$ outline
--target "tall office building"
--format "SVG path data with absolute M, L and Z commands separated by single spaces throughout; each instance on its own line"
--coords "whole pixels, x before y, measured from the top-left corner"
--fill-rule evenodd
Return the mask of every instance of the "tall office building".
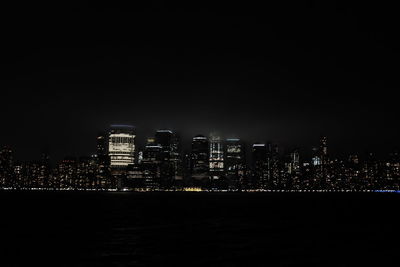
M 329 187 L 330 180 L 328 177 L 328 156 L 327 137 L 323 135 L 320 139 L 319 143 L 319 147 L 317 147 L 313 148 L 313 151 L 312 164 L 314 167 L 314 176 L 312 180 L 313 182 L 313 187 L 316 189 L 325 189 Z
M 208 179 L 209 177 L 208 173 L 209 169 L 209 143 L 207 137 L 206 137 L 202 135 L 198 135 L 193 138 L 192 142 L 191 165 L 192 178 L 195 180 L 202 180 L 206 178 Z
M 299 176 L 300 174 L 300 158 L 298 149 L 294 149 L 282 159 L 284 160 L 283 164 L 284 168 L 283 170 L 278 177 L 279 177 L 279 180 L 275 181 L 277 182 L 278 189 L 289 189 L 287 188 L 299 189 L 301 181 Z
M 147 141 L 144 149 L 143 154 L 141 161 L 142 164 L 159 164 L 161 160 L 161 158 L 162 146 L 156 142 L 155 138 L 151 137 L 146 139 L 148 140 Z
M 245 152 L 243 144 L 240 139 L 227 139 L 225 143 L 225 169 L 227 177 L 231 187 L 236 188 L 240 187 L 243 181 L 242 181 L 245 175 Z
M 166 188 L 174 186 L 176 180 L 183 180 L 182 167 L 182 162 L 180 150 L 179 138 L 176 133 L 170 130 L 166 129 L 156 130 L 155 139 L 156 143 L 161 146 L 161 152 L 160 156 L 161 162 L 161 183 L 162 187 Z
M 108 151 L 110 158 L 110 165 L 112 170 L 125 169 L 129 164 L 134 164 L 135 156 L 135 138 L 134 127 L 129 125 L 111 125 L 111 129 L 109 135 L 109 142 Z
M 267 145 L 263 143 L 255 143 L 252 148 L 253 166 L 253 172 L 254 178 L 252 182 L 254 186 L 259 187 L 257 186 L 265 187 L 267 183 L 268 175 L 268 170 Z
M 313 166 L 320 166 L 322 164 L 321 155 L 320 150 L 319 152 L 318 148 L 314 147 L 312 149 L 312 159 L 311 161 Z
M 87 157 L 80 157 L 77 162 L 76 167 L 76 176 L 75 187 L 77 188 L 94 189 L 98 187 L 97 182 L 97 170 L 98 172 L 97 158 L 94 154 L 93 156 Z
M 180 183 L 183 179 L 183 163 L 181 147 L 180 138 L 178 134 L 174 133 L 171 140 L 171 151 L 170 160 L 172 165 L 173 171 L 173 179 L 176 181 L 180 181 Z
M 167 161 L 169 160 L 171 156 L 172 146 L 172 142 L 173 132 L 170 130 L 157 130 L 155 136 L 155 142 L 159 145 L 161 146 L 161 160 L 163 161 Z
M 158 189 L 160 184 L 161 172 L 161 158 L 162 146 L 157 143 L 154 137 L 147 138 L 146 146 L 139 153 L 138 164 L 133 165 L 129 165 L 126 172 L 126 179 L 124 183 L 124 187 L 130 188 L 136 190 L 151 190 Z
M 71 189 L 75 187 L 75 184 L 77 176 L 77 159 L 74 157 L 66 157 L 59 163 L 56 171 L 58 178 L 56 182 L 58 188 L 62 188 L 66 189 L 67 188 Z M 34 170 L 32 167 L 32 172 L 34 172 Z
M 209 163 L 210 177 L 213 179 L 219 179 L 223 173 L 224 171 L 224 154 L 223 145 L 222 141 L 220 137 L 215 135 L 211 135 L 209 140 L 209 144 L 210 148 L 209 151 L 210 152 L 209 157 Z
M 288 167 L 288 173 L 290 173 L 290 174 L 299 172 L 300 168 L 300 158 L 299 153 L 297 149 L 294 149 L 290 154 L 290 159 Z
M 39 187 L 44 188 L 45 188 L 49 187 L 50 183 L 50 175 L 51 171 L 50 160 L 49 155 L 45 152 L 43 152 L 41 158 L 41 159 L 39 162 L 39 175 L 38 177 Z
M 102 133 L 99 133 L 96 140 L 96 152 L 97 156 L 108 155 L 108 139 L 106 134 Z
M 278 146 L 270 143 L 265 144 L 263 143 L 257 143 L 253 145 L 253 182 L 255 186 L 259 186 L 261 188 L 276 189 L 279 185 L 281 177 L 281 169 L 278 150 Z
M 18 161 L 14 163 L 14 172 L 15 180 L 18 185 L 18 188 L 29 188 L 29 184 L 25 174 L 26 174 L 26 163 L 23 163 L 19 161 Z
M 108 148 L 109 144 L 107 135 L 103 133 L 102 133 L 97 136 L 96 156 L 97 160 L 97 171 L 96 176 L 95 187 L 98 188 L 104 189 L 110 186 L 110 174 L 111 176 L 110 167 L 110 158 L 108 154 Z
M 282 167 L 281 165 L 282 163 L 279 156 L 279 148 L 277 144 L 273 144 L 269 142 L 268 141 L 267 148 L 267 161 L 265 175 L 266 186 L 270 189 L 279 189 L 279 188 L 282 184 Z

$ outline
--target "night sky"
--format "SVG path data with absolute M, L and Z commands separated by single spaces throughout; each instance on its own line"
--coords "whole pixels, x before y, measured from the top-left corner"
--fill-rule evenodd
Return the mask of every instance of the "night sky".
M 395 93 L 399 86 L 400 47 L 397 39 L 399 22 L 395 7 L 372 5 L 368 6 L 322 1 L 308 2 L 302 1 L 263 6 L 236 4 L 218 5 L 196 1 L 196 5 L 169 5 L 158 2 L 137 6 L 85 6 L 9 5 L 3 10 L 7 15 L 2 18 L 1 88 L 2 92 L 0 109 L 2 129 L 0 143 L 12 146 L 18 159 L 39 159 L 41 150 L 48 150 L 52 159 L 59 159 L 66 155 L 86 155 L 95 152 L 95 135 L 115 122 L 136 125 L 139 145 L 158 128 L 170 128 L 180 133 L 187 149 L 191 137 L 200 133 L 207 135 L 212 131 L 217 131 L 225 137 L 241 137 L 248 143 L 271 140 L 287 148 L 299 147 L 304 154 L 317 144 L 320 134 L 328 135 L 331 152 L 335 155 L 370 150 L 385 154 L 399 145 L 398 98 Z

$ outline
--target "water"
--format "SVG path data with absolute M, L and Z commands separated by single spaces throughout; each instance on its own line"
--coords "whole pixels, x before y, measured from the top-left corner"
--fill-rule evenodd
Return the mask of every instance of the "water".
M 397 242 L 400 223 L 397 216 L 400 199 L 399 194 L 324 194 L 320 193 L 308 194 L 224 193 L 110 193 L 88 192 L 0 192 L 1 217 L 0 221 L 1 233 L 0 266 L 29 266 L 34 264 L 58 266 L 176 266 L 286 266 L 304 264 L 308 266 L 350 266 L 367 264 L 386 265 L 395 265 L 399 246 Z

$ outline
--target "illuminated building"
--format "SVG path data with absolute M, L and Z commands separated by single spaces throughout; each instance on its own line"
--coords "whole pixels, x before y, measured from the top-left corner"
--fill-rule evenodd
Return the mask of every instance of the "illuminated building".
M 98 170 L 97 159 L 94 155 L 90 157 L 80 157 L 77 163 L 76 178 L 74 185 L 75 188 L 93 189 L 98 187 L 97 182 L 97 172 Z
M 322 161 L 320 157 L 316 156 L 312 158 L 312 162 L 314 166 L 318 166 L 322 164 Z
M 288 173 L 290 173 L 290 174 L 299 172 L 300 168 L 300 158 L 298 150 L 297 149 L 290 153 L 290 160 L 288 168 Z
M 97 156 L 101 156 L 109 154 L 108 153 L 108 140 L 106 134 L 102 133 L 101 133 L 97 136 L 96 143 L 96 152 Z
M 267 190 L 324 190 L 351 190 L 355 191 L 366 190 L 380 191 L 400 190 L 400 153 L 395 151 L 383 159 L 378 159 L 372 152 L 362 156 L 353 153 L 345 160 L 328 157 L 327 137 L 321 137 L 319 146 L 313 149 L 312 157 L 308 161 L 300 162 L 300 154 L 297 149 L 280 156 L 277 146 L 270 143 L 255 143 L 252 147 L 252 168 L 247 168 L 245 158 L 245 148 L 240 139 L 227 139 L 223 142 L 218 136 L 212 135 L 208 138 L 201 135 L 195 136 L 192 141 L 192 152 L 186 151 L 181 158 L 179 137 L 170 130 L 158 130 L 153 138 L 148 138 L 145 146 L 140 153 L 138 164 L 134 164 L 135 136 L 132 126 L 112 126 L 109 136 L 102 134 L 97 136 L 96 154 L 89 157 L 66 157 L 52 169 L 47 154 L 42 154 L 41 160 L 25 162 L 14 161 L 12 151 L 8 146 L 0 149 L 0 188 L 6 189 L 65 190 L 78 190 L 83 189 L 96 190 L 111 189 L 147 191 L 166 190 L 228 190 L 262 191 Z M 112 156 L 113 168 L 111 173 L 110 155 Z
M 267 184 L 270 189 L 278 189 L 284 187 L 283 183 L 286 181 L 282 181 L 282 168 L 281 163 L 282 165 L 282 163 L 279 157 L 279 149 L 277 144 L 268 143 L 267 146 L 267 168 L 265 176 L 266 178 Z
M 220 137 L 219 136 L 211 135 L 209 141 L 209 147 L 210 145 L 209 154 L 209 167 L 210 175 L 211 179 L 219 179 L 222 174 L 223 174 L 224 170 L 224 153 L 222 141 Z
M 374 184 L 377 188 L 382 189 L 386 189 L 385 186 L 384 175 L 380 172 L 381 167 L 374 153 L 369 152 L 367 153 L 366 153 L 361 172 L 362 172 L 362 179 L 357 180 L 357 185 L 360 186 L 365 186 L 365 184 Z
M 183 179 L 183 162 L 182 157 L 180 140 L 179 136 L 175 133 L 172 137 L 171 144 L 171 155 L 170 160 L 172 165 L 173 171 L 173 179 L 176 181 L 182 181 Z
M 328 153 L 327 138 L 326 136 L 322 136 L 320 140 L 320 151 L 319 155 L 321 159 L 321 164 L 325 165 L 327 164 L 329 160 L 328 157 Z
M 331 179 L 330 177 L 328 152 L 327 141 L 327 137 L 321 136 L 319 144 L 319 148 L 313 147 L 313 156 L 311 161 L 314 168 L 314 174 L 312 184 L 313 189 L 326 189 L 330 187 Z
M 156 143 L 155 138 L 148 138 L 146 143 L 145 148 L 143 152 L 141 163 L 143 164 L 147 164 L 149 163 L 153 164 L 157 164 L 161 161 L 161 157 L 162 147 L 160 144 Z
M 180 151 L 179 139 L 177 135 L 173 131 L 166 129 L 156 130 L 155 141 L 161 148 L 160 160 L 161 184 L 162 188 L 168 188 L 174 185 L 175 181 L 183 179 L 182 168 L 182 163 Z
M 111 177 L 110 166 L 110 158 L 108 154 L 108 148 L 109 144 L 108 140 L 107 135 L 102 133 L 98 135 L 96 140 L 97 142 L 96 147 L 97 167 L 96 180 L 95 187 L 103 189 L 107 188 L 111 186 L 111 180 L 110 182 Z
M 134 189 L 143 189 L 143 191 L 146 187 L 146 180 L 144 176 L 144 171 L 142 166 L 129 165 L 127 169 L 127 173 L 126 180 L 124 184 L 124 188 Z
M 299 189 L 301 186 L 300 182 L 301 183 L 299 175 L 300 175 L 300 158 L 299 153 L 297 149 L 295 149 L 287 155 L 286 160 L 284 163 L 285 167 L 285 172 L 281 173 L 280 178 L 278 182 L 280 190 L 281 189 L 286 189 L 290 188 Z
M 257 143 L 253 145 L 252 155 L 253 157 L 253 173 L 252 186 L 258 187 L 266 189 L 276 189 L 279 185 L 281 177 L 281 170 L 278 151 L 278 147 L 270 143 L 267 144 L 263 143 Z
M 322 165 L 321 153 L 318 152 L 320 152 L 317 148 L 313 147 L 312 150 L 313 156 L 311 162 L 312 160 L 312 165 L 314 166 L 318 166 Z
M 203 180 L 209 178 L 209 143 L 207 137 L 200 135 L 198 135 L 193 138 L 192 143 L 191 164 L 191 168 L 192 178 L 195 180 Z
M 109 135 L 109 142 L 108 151 L 110 158 L 110 165 L 112 170 L 117 170 L 126 168 L 130 164 L 134 164 L 135 146 L 135 140 L 134 127 L 129 125 L 112 125 Z
M 49 187 L 50 183 L 50 171 L 51 173 L 50 162 L 49 157 L 47 153 L 42 153 L 41 159 L 38 163 L 39 169 L 38 178 L 37 176 L 38 187 L 42 188 L 46 188 Z
M 155 136 L 155 141 L 157 144 L 161 146 L 161 160 L 164 161 L 169 161 L 169 160 L 171 156 L 172 146 L 172 142 L 173 132 L 170 130 L 157 130 Z
M 25 172 L 26 168 L 24 163 L 20 162 L 16 162 L 14 165 L 14 178 L 18 188 L 29 188 L 29 185 L 26 180 Z
M 386 166 L 386 171 L 388 174 L 387 176 L 390 183 L 389 187 L 398 190 L 400 190 L 400 153 L 396 150 L 389 154 L 389 158 L 387 163 Z
M 66 157 L 58 164 L 57 171 L 57 186 L 58 188 L 69 189 L 74 189 L 76 177 L 77 177 L 77 161 L 75 157 Z
M 225 147 L 226 149 L 226 158 L 225 163 L 226 171 L 229 172 L 236 172 L 236 170 L 240 169 L 244 163 L 245 161 L 244 156 L 245 154 L 243 145 L 240 140 L 241 139 L 226 139 Z
M 266 144 L 260 143 L 255 143 L 257 144 L 253 144 L 252 150 L 253 162 L 253 169 L 254 177 L 252 182 L 253 186 L 258 186 L 265 187 L 267 182 L 268 175 L 267 174 L 268 169 L 267 152 L 267 148 Z
M 135 175 L 132 174 L 133 170 L 130 171 L 130 178 L 134 177 L 138 180 L 139 172 L 144 175 L 142 178 L 147 180 L 147 184 L 160 184 L 161 174 L 161 166 L 162 150 L 162 146 L 156 142 L 156 139 L 151 137 L 152 138 L 147 138 L 147 142 L 144 149 L 142 158 L 140 166 L 142 167 L 139 171 L 138 169 L 134 170 Z M 134 184 L 138 184 L 146 182 L 142 181 L 144 182 L 134 182 Z M 136 180 L 134 181 L 140 181 Z
M 154 178 L 154 173 L 150 166 L 151 165 L 143 164 L 141 165 L 129 165 L 127 169 L 126 182 L 125 180 L 124 186 L 126 189 L 130 189 L 144 191 L 148 191 L 155 190 L 159 189 L 159 183 Z
M 231 187 L 236 189 L 242 185 L 243 179 L 245 175 L 245 152 L 244 147 L 240 139 L 226 139 L 225 146 L 225 169 L 227 177 Z
M 40 179 L 41 165 L 40 161 L 31 161 L 26 164 L 26 176 L 28 180 L 28 182 L 31 188 L 41 188 L 42 186 L 41 187 L 42 184 Z
M 182 171 L 184 186 L 191 186 L 193 185 L 192 174 L 192 155 L 190 152 L 186 151 L 183 153 L 182 162 Z

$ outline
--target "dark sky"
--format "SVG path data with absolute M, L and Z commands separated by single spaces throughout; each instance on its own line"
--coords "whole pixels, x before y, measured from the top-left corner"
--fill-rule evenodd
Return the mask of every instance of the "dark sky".
M 298 146 L 306 152 L 317 143 L 321 133 L 329 137 L 331 152 L 338 154 L 369 150 L 385 153 L 399 145 L 398 97 L 395 93 L 399 86 L 399 44 L 397 40 L 399 22 L 395 7 L 380 5 L 350 5 L 346 2 L 319 1 L 311 2 L 299 1 L 263 6 L 236 4 L 217 5 L 200 2 L 190 5 L 169 5 L 154 1 L 149 4 L 129 7 L 84 5 L 79 6 L 11 5 L 5 7 L 2 22 L 1 88 L 2 92 L 0 109 L 2 129 L 0 143 L 11 145 L 20 159 L 38 158 L 42 149 L 48 149 L 55 160 L 67 154 L 84 155 L 93 152 L 96 134 L 112 123 L 127 123 L 136 125 L 139 145 L 158 128 L 169 127 L 181 133 L 186 147 L 194 134 L 218 131 L 226 137 L 234 136 L 242 138 L 249 142 L 272 140 L 287 148 Z

